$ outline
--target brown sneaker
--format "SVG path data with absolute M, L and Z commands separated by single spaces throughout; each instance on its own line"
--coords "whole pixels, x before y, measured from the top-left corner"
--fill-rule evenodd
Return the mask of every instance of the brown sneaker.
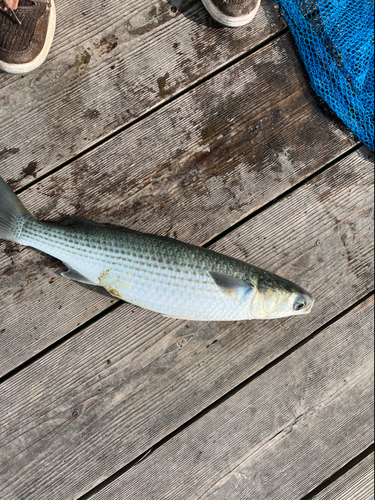
M 37 68 L 45 61 L 51 46 L 55 30 L 56 18 L 55 4 L 53 0 L 0 0 L 0 70 L 10 73 L 17 74 L 25 74 Z
M 260 0 L 202 0 L 203 4 L 211 16 L 217 21 L 225 26 L 234 27 L 239 27 L 248 24 L 254 17 L 260 5 Z

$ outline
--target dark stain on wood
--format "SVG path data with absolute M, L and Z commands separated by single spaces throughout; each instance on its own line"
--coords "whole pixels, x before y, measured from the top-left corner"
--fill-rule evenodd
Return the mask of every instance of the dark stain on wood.
M 5 246 L 4 250 L 5 254 L 10 255 L 12 255 L 16 253 L 20 253 L 20 246 L 17 244 L 12 242 L 6 241 L 5 242 Z
M 79 56 L 78 54 L 75 61 L 74 66 L 77 72 L 81 70 L 82 70 L 86 69 L 91 60 L 91 56 L 87 50 L 86 50 Z
M 100 116 L 100 112 L 98 110 L 94 109 L 88 109 L 84 114 L 84 116 L 85 118 L 94 119 L 98 118 Z
M 27 176 L 33 176 L 35 179 L 37 176 L 36 169 L 38 164 L 37 161 L 32 161 L 24 168 L 23 169 L 23 173 Z
M 158 78 L 157 80 L 159 91 L 159 93 L 160 97 L 164 97 L 169 94 L 168 93 L 165 89 L 167 80 L 169 77 L 170 76 L 168 72 L 163 76 Z
M 1 152 L 0 150 L 0 160 L 4 160 L 11 156 L 16 154 L 19 153 L 20 149 L 18 148 L 9 148 L 5 147 Z
M 98 44 L 95 47 L 98 52 L 97 53 L 98 57 L 100 57 L 111 52 L 112 51 L 117 47 L 118 43 L 118 38 L 114 35 L 110 36 L 112 37 L 106 38 L 102 38 Z

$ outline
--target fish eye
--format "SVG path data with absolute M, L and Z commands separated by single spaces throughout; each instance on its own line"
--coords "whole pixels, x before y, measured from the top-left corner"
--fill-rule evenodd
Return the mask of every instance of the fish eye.
M 299 299 L 301 300 L 297 300 L 294 305 L 294 310 L 299 311 L 305 308 L 307 304 L 307 301 L 304 299 Z

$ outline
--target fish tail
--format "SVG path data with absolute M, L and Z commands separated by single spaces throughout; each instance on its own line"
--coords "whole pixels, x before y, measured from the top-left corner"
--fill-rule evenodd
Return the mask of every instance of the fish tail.
M 31 215 L 3 179 L 0 176 L 0 239 L 11 241 L 19 244 L 20 241 L 16 234 L 20 232 L 18 223 L 20 215 L 25 214 Z

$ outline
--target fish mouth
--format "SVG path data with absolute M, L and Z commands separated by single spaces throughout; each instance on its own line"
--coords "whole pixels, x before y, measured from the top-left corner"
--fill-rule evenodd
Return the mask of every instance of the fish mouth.
M 307 306 L 303 312 L 305 313 L 303 314 L 307 314 L 311 313 L 313 307 L 315 302 L 314 298 L 310 297 L 309 296 L 309 301 L 307 305 Z

